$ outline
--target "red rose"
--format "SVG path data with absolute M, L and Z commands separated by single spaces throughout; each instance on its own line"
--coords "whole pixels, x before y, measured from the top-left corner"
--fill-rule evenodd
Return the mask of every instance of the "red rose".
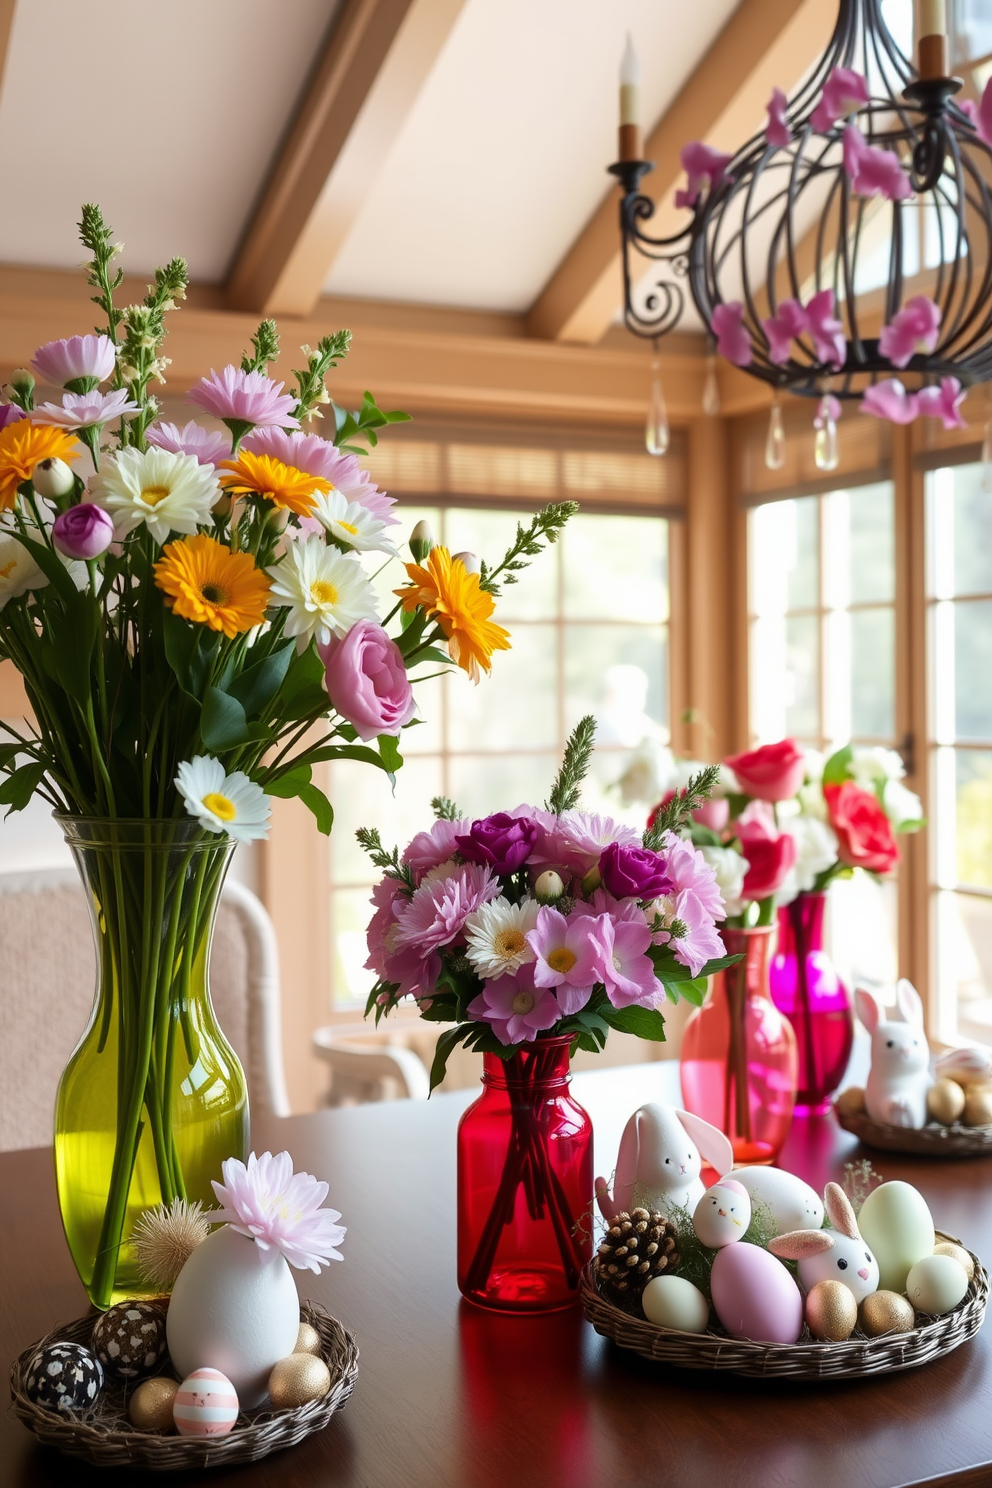
M 838 838 L 840 860 L 846 864 L 882 874 L 890 873 L 898 863 L 899 855 L 891 824 L 875 794 L 860 787 L 850 780 L 838 785 L 824 785 L 824 793 L 831 825 Z
M 783 801 L 795 796 L 803 782 L 805 770 L 805 757 L 792 738 L 726 758 L 725 763 L 733 770 L 744 793 L 759 799 L 771 802 Z
M 748 901 L 765 899 L 776 892 L 783 884 L 796 859 L 796 841 L 790 834 L 771 831 L 758 819 L 740 823 L 739 830 L 742 853 L 748 865 L 741 893 L 741 898 Z

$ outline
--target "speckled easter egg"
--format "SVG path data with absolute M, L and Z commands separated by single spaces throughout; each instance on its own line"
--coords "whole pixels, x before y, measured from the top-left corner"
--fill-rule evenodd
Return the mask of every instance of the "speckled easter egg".
M 799 1288 L 785 1265 L 768 1251 L 746 1242 L 726 1246 L 716 1252 L 711 1274 L 711 1295 L 714 1308 L 725 1329 L 734 1337 L 766 1342 L 792 1344 L 799 1338 L 803 1327 L 803 1301 Z
M 106 1372 L 124 1379 L 133 1379 L 151 1373 L 166 1355 L 166 1316 L 161 1308 L 149 1302 L 135 1300 L 122 1302 L 112 1307 L 97 1320 L 91 1335 L 91 1348 Z
M 67 1412 L 81 1412 L 93 1408 L 103 1386 L 104 1376 L 100 1363 L 88 1349 L 78 1344 L 66 1342 L 52 1344 L 36 1353 L 29 1364 L 25 1381 L 25 1392 L 30 1400 L 46 1409 Z
M 218 1370 L 210 1368 L 200 1368 L 188 1375 L 180 1385 L 173 1404 L 173 1419 L 178 1432 L 184 1436 L 202 1436 L 225 1435 L 232 1430 L 239 1412 L 238 1396 L 230 1380 Z

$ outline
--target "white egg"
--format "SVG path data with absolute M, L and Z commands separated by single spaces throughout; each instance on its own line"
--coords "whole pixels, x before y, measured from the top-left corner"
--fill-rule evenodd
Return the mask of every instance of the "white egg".
M 934 1224 L 928 1206 L 919 1191 L 908 1183 L 896 1180 L 881 1185 L 868 1195 L 858 1216 L 858 1225 L 864 1239 L 879 1263 L 879 1289 L 900 1293 L 905 1290 L 908 1274 L 917 1261 L 933 1253 L 935 1238 Z
M 751 1217 L 751 1201 L 746 1189 L 734 1180 L 724 1179 L 707 1190 L 696 1206 L 693 1215 L 693 1229 L 703 1245 L 716 1249 L 742 1239 L 748 1228 Z
M 646 1318 L 657 1325 L 692 1333 L 701 1333 L 707 1329 L 709 1318 L 709 1304 L 701 1291 L 685 1278 L 674 1275 L 656 1277 L 647 1284 L 642 1295 L 642 1306 Z
M 967 1273 L 958 1261 L 947 1255 L 928 1255 L 916 1262 L 908 1274 L 906 1285 L 906 1292 L 910 1302 L 917 1311 L 936 1316 L 943 1315 L 957 1306 L 967 1293 L 969 1284 Z
M 759 1202 L 770 1211 L 776 1234 L 784 1234 L 801 1229 L 820 1229 L 824 1219 L 824 1207 L 820 1197 L 809 1185 L 793 1174 L 774 1167 L 751 1167 L 734 1170 L 729 1176 L 743 1185 L 750 1195 L 753 1209 Z
M 167 1314 L 167 1340 L 172 1363 L 182 1378 L 205 1366 L 221 1372 L 232 1383 L 243 1409 L 250 1409 L 265 1400 L 269 1375 L 276 1362 L 292 1353 L 300 1330 L 299 1296 L 291 1271 L 280 1252 L 262 1252 L 255 1242 L 227 1225 L 215 1231 L 193 1251 L 176 1280 Z

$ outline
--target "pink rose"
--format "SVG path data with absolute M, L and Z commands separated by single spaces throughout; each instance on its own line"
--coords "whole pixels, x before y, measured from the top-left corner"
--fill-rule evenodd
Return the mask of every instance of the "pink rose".
M 114 525 L 110 515 L 100 507 L 91 503 L 80 503 L 70 507 L 55 519 L 52 534 L 55 547 L 65 556 L 74 560 L 93 560 L 107 550 L 113 539 Z
M 324 662 L 327 690 L 333 706 L 357 731 L 362 740 L 368 742 L 381 734 L 398 735 L 415 713 L 415 701 L 400 651 L 383 629 L 372 621 L 360 620 L 340 639 L 335 638 L 319 651 Z
M 803 783 L 805 766 L 803 753 L 791 738 L 726 758 L 725 763 L 734 771 L 743 793 L 768 802 L 783 801 L 794 797 Z
M 741 896 L 748 901 L 765 899 L 780 889 L 796 860 L 796 840 L 788 833 L 778 833 L 759 820 L 746 821 L 742 819 L 739 828 L 742 853 L 748 865 Z

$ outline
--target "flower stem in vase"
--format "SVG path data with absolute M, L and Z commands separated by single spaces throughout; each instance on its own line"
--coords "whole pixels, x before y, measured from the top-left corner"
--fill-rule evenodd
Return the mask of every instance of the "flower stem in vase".
M 802 900 L 798 896 L 788 908 L 794 938 L 797 973 L 797 988 L 802 1044 L 805 1058 L 804 1085 L 806 1089 L 814 1090 L 819 1088 L 820 1082 L 815 1034 L 813 1024 L 808 971 L 808 946 Z

